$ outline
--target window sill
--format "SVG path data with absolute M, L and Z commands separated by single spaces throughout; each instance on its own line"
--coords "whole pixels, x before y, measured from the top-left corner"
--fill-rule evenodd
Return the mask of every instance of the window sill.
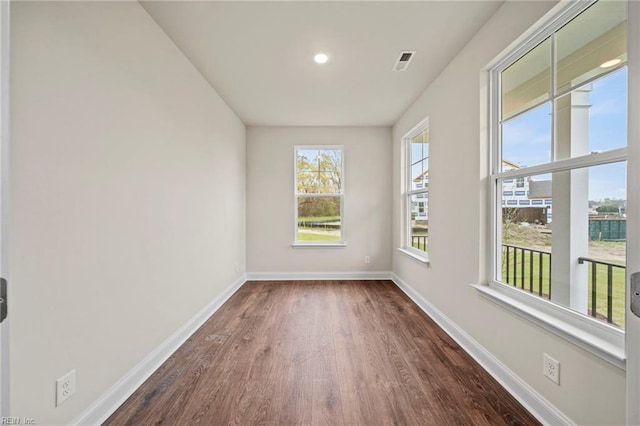
M 582 315 L 561 306 L 499 283 L 489 285 L 472 285 L 482 296 L 495 303 L 557 335 L 571 342 L 619 368 L 626 370 L 625 335 L 622 330 Z
M 426 253 L 423 255 L 418 254 L 405 248 L 398 248 L 397 250 L 402 253 L 419 262 L 423 264 L 429 265 L 429 261 Z
M 294 248 L 344 248 L 346 247 L 346 243 L 293 243 L 292 246 Z

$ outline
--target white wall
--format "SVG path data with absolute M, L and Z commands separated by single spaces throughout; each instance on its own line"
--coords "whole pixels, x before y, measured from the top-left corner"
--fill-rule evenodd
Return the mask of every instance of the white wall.
M 485 89 L 480 70 L 556 4 L 555 2 L 506 2 L 402 117 L 393 128 L 393 155 L 394 209 L 393 214 L 394 246 L 400 246 L 400 221 L 401 137 L 426 116 L 430 118 L 430 227 L 429 246 L 430 268 L 418 263 L 395 250 L 393 257 L 393 271 L 543 396 L 578 424 L 623 424 L 625 420 L 625 375 L 623 371 L 519 317 L 480 297 L 469 284 L 483 282 L 487 242 L 486 195 L 487 149 L 486 140 L 481 140 L 481 101 L 481 92 Z M 556 385 L 541 375 L 543 351 L 561 362 L 561 386 Z
M 11 353 L 11 414 L 35 418 L 39 424 L 64 424 L 77 416 L 163 341 L 239 278 L 245 269 L 245 129 L 243 124 L 152 20 L 137 2 L 12 3 L 11 40 L 11 101 L 10 210 Z M 54 408 L 54 380 L 72 369 L 77 371 L 77 393 L 58 408 Z
M 247 270 L 252 273 L 315 272 L 358 272 L 389 271 L 391 267 L 391 231 L 389 227 L 391 220 L 391 128 L 313 127 L 249 127 L 247 132 Z M 294 228 L 294 145 L 329 145 L 344 145 L 345 177 L 344 231 L 347 244 L 346 248 L 293 248 Z M 364 256 L 370 256 L 371 264 L 364 264 Z

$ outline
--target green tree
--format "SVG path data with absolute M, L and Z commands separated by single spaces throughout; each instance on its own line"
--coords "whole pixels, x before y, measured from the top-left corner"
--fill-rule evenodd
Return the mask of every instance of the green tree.
M 342 159 L 340 150 L 319 150 L 312 152 L 316 155 L 309 157 L 299 152 L 297 158 L 297 188 L 299 193 L 340 193 L 342 186 Z
M 604 204 L 596 208 L 597 213 L 616 213 L 620 212 L 618 206 L 611 204 Z
M 340 194 L 342 187 L 342 156 L 340 150 L 318 150 L 311 151 L 299 150 L 297 158 L 297 193 L 314 194 Z M 298 217 L 340 216 L 340 197 L 300 197 L 298 201 Z

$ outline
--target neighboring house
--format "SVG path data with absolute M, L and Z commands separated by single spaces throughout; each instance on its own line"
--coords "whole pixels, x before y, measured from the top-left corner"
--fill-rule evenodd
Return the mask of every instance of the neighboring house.
M 541 209 L 541 212 L 527 215 L 521 215 L 523 222 L 528 217 L 539 217 L 541 222 L 547 223 L 551 223 L 552 219 L 551 181 L 536 181 L 531 178 L 518 178 L 516 179 L 507 179 L 503 181 L 502 190 L 502 205 L 506 208 L 514 208 Z M 426 194 L 415 194 L 418 201 L 413 203 L 412 210 L 415 214 L 415 220 L 428 220 L 428 193 Z M 412 190 L 424 188 L 428 188 L 429 182 L 429 170 L 428 170 L 413 179 L 413 183 Z M 512 170 L 521 168 L 518 164 L 511 162 L 507 160 L 503 160 L 503 171 Z
M 412 212 L 415 212 L 415 220 L 428 220 L 428 199 L 429 195 L 428 192 L 424 194 L 417 194 L 415 195 L 418 200 L 412 207 Z M 428 188 L 429 180 L 429 171 L 427 170 L 420 175 L 413 179 L 413 187 L 410 189 L 417 189 Z
M 513 179 L 504 179 L 502 186 L 502 208 L 532 209 L 541 209 L 541 212 L 530 212 L 518 216 L 524 220 L 525 217 L 532 218 L 536 217 L 542 222 L 551 224 L 552 218 L 551 180 L 535 180 L 530 177 L 526 178 L 522 177 Z M 518 164 L 506 160 L 502 160 L 504 171 L 520 169 Z

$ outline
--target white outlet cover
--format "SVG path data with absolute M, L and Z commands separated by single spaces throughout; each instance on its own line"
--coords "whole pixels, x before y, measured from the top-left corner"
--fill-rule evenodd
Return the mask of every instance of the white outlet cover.
M 544 353 L 543 362 L 543 375 L 555 383 L 559 385 L 560 369 L 560 363 L 548 355 Z
M 77 371 L 73 370 L 56 380 L 56 406 L 60 405 L 72 395 L 76 392 L 76 372 Z

